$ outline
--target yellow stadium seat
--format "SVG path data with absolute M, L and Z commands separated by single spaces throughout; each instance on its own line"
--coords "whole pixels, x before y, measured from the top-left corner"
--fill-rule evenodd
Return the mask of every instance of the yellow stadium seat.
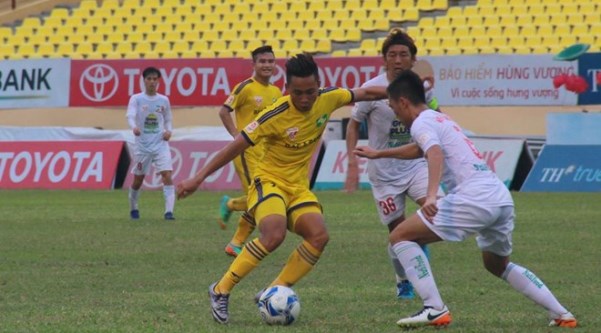
M 280 44 L 280 49 L 285 51 L 296 50 L 299 48 L 299 45 L 297 40 L 287 40 L 281 43 Z
M 346 50 L 336 50 L 331 53 L 332 58 L 333 57 L 346 57 Z
M 447 38 L 453 36 L 453 30 L 451 27 L 447 26 L 438 26 L 438 28 L 436 32 L 436 35 L 441 38 Z
M 96 46 L 95 53 L 104 54 L 110 53 L 114 51 L 114 48 L 112 43 L 104 42 L 105 43 L 100 43 Z
M 525 37 L 525 44 L 531 46 L 538 45 L 542 45 L 542 38 L 539 36 L 529 36 Z
M 519 34 L 520 29 L 516 26 L 515 25 L 512 25 L 508 26 L 504 26 L 503 29 L 503 35 L 507 37 L 515 36 Z
M 559 45 L 560 45 L 565 48 L 577 43 L 579 41 L 577 37 L 573 35 L 562 35 L 560 38 L 560 40 Z
M 475 26 L 482 25 L 483 23 L 483 18 L 480 16 L 468 16 L 467 19 L 466 24 L 469 26 Z
M 506 27 L 510 26 L 514 26 L 516 22 L 516 17 L 513 15 L 501 15 L 499 21 L 499 25 Z
M 239 52 L 245 49 L 245 42 L 241 40 L 233 40 L 228 42 L 228 49 L 238 52 Z
M 420 16 L 418 8 L 414 7 L 410 8 L 404 9 L 403 13 L 404 21 L 409 21 L 413 22 L 414 21 L 418 21 L 420 18 Z
M 534 24 L 533 23 L 533 18 L 531 15 L 523 14 L 525 15 L 521 15 L 517 16 L 516 20 L 516 24 L 521 26 Z
M 441 42 L 440 38 L 436 37 L 429 37 L 431 38 L 424 39 L 424 47 L 428 49 L 439 48 L 441 44 Z
M 485 6 L 478 6 L 478 15 L 485 16 L 499 15 L 500 14 L 496 13 L 496 7 L 492 6 L 488 6 L 484 5 Z
M 529 46 L 523 45 L 512 45 L 512 47 L 514 51 L 515 54 L 529 54 L 531 53 L 531 49 Z
M 68 57 L 72 56 L 75 52 L 75 48 L 74 48 L 73 44 L 67 43 L 61 43 L 63 44 L 59 44 L 56 50 L 56 54 L 60 57 Z
M 439 16 L 435 18 L 435 22 L 436 26 L 451 26 L 451 17 L 447 16 Z
M 238 37 L 241 40 L 246 41 L 251 40 L 256 38 L 256 34 L 254 30 L 249 30 L 248 29 L 240 31 L 240 33 Z
M 514 49 L 512 47 L 504 45 L 505 46 L 497 46 L 495 47 L 497 51 L 498 54 L 512 54 L 514 53 Z
M 250 12 L 257 14 L 261 14 L 269 11 L 269 8 L 268 3 L 264 2 L 256 2 L 252 4 L 252 8 Z
M 360 9 L 356 9 L 350 12 L 348 18 L 352 20 L 359 21 L 364 20 L 368 18 L 368 14 L 366 10 L 362 8 Z
M 219 51 L 226 50 L 227 48 L 227 42 L 223 40 L 215 40 L 210 42 L 209 49 L 215 51 Z
M 262 19 L 260 20 L 252 21 L 250 24 L 250 25 L 249 29 L 252 30 L 258 31 L 270 29 L 268 21 Z
M 274 2 L 276 3 L 272 3 L 270 9 L 271 12 L 280 13 L 286 12 L 288 10 L 287 8 L 287 4 L 284 2 Z
M 483 36 L 487 34 L 487 30 L 488 29 L 483 26 L 472 26 L 474 27 L 470 27 L 469 34 L 470 36 L 475 37 Z M 491 30 L 491 27 L 487 28 Z M 459 37 L 464 37 L 462 36 L 456 36 Z
M 546 11 L 545 4 L 535 3 L 533 4 L 529 4 L 527 7 L 527 13 L 534 16 L 544 14 Z
M 376 40 L 374 39 L 365 39 L 361 41 L 360 45 L 360 49 L 365 50 L 377 49 L 376 48 Z
M 490 26 L 486 28 L 486 35 L 490 36 L 488 37 L 492 37 L 501 36 L 503 33 L 503 31 L 501 26 L 496 25 L 494 26 Z
M 315 53 L 317 52 L 316 47 L 316 41 L 312 39 L 305 39 L 300 42 L 299 48 L 305 52 L 311 53 Z
M 95 0 L 84 0 L 79 3 L 79 9 L 83 9 L 87 10 L 92 11 L 98 8 L 97 3 Z
M 579 11 L 578 4 L 575 3 L 563 2 L 562 6 L 561 13 L 566 14 L 577 14 L 581 13 Z
M 541 45 L 530 45 L 531 51 L 532 49 L 532 54 L 548 54 L 549 52 L 549 51 L 548 47 Z
M 468 6 L 470 5 L 463 7 L 463 11 L 462 12 L 463 16 L 469 17 L 470 16 L 477 16 L 479 15 L 478 10 L 479 12 L 479 7 L 475 6 Z
M 454 35 L 459 37 L 464 36 L 469 36 L 470 32 L 469 31 L 469 27 L 467 26 L 458 26 L 454 28 Z
M 589 25 L 584 23 L 580 24 L 578 24 L 573 26 L 571 32 L 572 35 L 579 36 L 588 35 L 589 31 Z
M 189 43 L 185 41 L 177 40 L 176 42 L 175 40 L 172 49 L 175 52 L 182 53 L 180 52 L 188 51 L 189 49 Z
M 50 17 L 56 18 L 60 18 L 65 19 L 70 16 L 69 11 L 68 9 L 64 8 L 54 8 L 50 13 Z
M 295 13 L 305 11 L 307 8 L 306 3 L 303 1 L 294 1 L 296 2 L 291 2 L 290 5 L 289 12 Z
M 329 19 L 325 20 L 322 20 L 321 23 L 321 27 L 327 30 L 331 30 L 338 29 L 339 27 L 339 21 L 335 19 Z
M 495 48 L 491 46 L 485 45 L 486 46 L 482 46 L 478 47 L 479 53 L 482 54 L 494 54 L 497 52 Z
M 453 37 L 449 37 L 451 38 L 441 38 L 440 47 L 444 49 L 450 49 L 455 48 L 458 46 L 457 43 L 457 39 Z
M 264 43 L 263 41 L 256 39 L 252 40 L 250 40 L 246 41 L 246 45 L 244 49 L 247 50 L 248 55 L 250 56 L 250 52 L 255 49 L 262 46 L 266 45 L 270 45 L 277 49 L 279 45 L 279 43 L 274 43 L 270 42 L 268 43 Z
M 458 37 L 456 41 L 456 46 L 461 48 L 463 49 L 472 48 L 476 48 L 474 43 L 474 39 L 471 37 Z
M 448 1 L 449 0 L 433 0 L 432 3 L 432 8 L 435 10 L 446 10 L 449 8 Z
M 594 45 L 596 41 L 596 37 L 592 35 L 586 35 L 582 36 L 575 36 L 576 40 L 576 43 L 583 43 L 591 45 Z
M 520 34 L 523 36 L 532 36 L 536 35 L 536 27 L 533 25 L 523 25 L 520 30 Z
M 462 50 L 459 48 L 455 47 L 453 48 L 445 49 L 445 54 L 448 55 L 460 55 L 462 54 Z
M 541 26 L 542 25 L 546 25 L 550 23 L 554 24 L 553 23 L 551 20 L 551 16 L 550 16 L 546 14 L 541 14 L 534 16 L 533 23 L 535 25 Z
M 96 28 L 94 32 L 95 35 L 109 35 L 113 33 L 114 32 L 113 28 L 114 30 L 113 26 L 100 26 Z
M 578 5 L 579 9 L 579 13 L 583 14 L 594 13 L 598 13 L 598 10 L 601 10 L 601 7 L 596 6 L 594 3 L 590 2 L 584 2 L 586 3 L 581 3 Z
M 467 24 L 467 17 L 463 16 L 454 16 L 452 17 L 451 18 L 451 25 L 455 27 L 460 26 L 466 26 Z
M 198 53 L 195 51 L 184 51 L 180 53 L 180 58 L 185 59 L 194 59 L 198 57 Z
M 347 30 L 357 29 L 357 25 L 356 21 L 349 19 L 345 19 L 347 20 L 343 20 L 339 21 L 338 27 Z
M 363 56 L 363 51 L 359 49 L 355 48 L 351 49 L 349 49 L 347 53 L 347 56 L 352 57 L 359 57 Z
M 71 54 L 71 56 L 73 56 L 79 59 L 87 58 L 90 54 L 94 53 L 93 46 L 91 43 L 85 43 L 77 45 L 76 49 Z M 61 47 L 61 45 L 59 45 L 59 50 Z M 66 45 L 70 45 L 72 44 L 68 44 Z
M 95 36 L 96 35 L 91 35 L 87 36 L 76 34 L 74 35 L 69 36 L 68 41 L 71 43 L 76 44 L 83 43 L 89 40 L 91 36 Z
M 95 34 L 94 28 L 91 26 L 83 25 L 76 28 L 76 33 L 80 35 L 85 35 L 87 36 Z
M 311 35 L 310 33 L 311 38 L 318 39 L 328 38 L 328 30 L 321 28 L 317 28 L 319 29 L 315 29 L 311 30 Z
M 257 34 L 257 39 L 263 40 L 265 41 L 269 41 L 274 39 L 274 31 L 272 30 L 259 30 Z
M 208 41 L 216 41 L 220 39 L 219 36 L 219 32 L 214 30 L 206 30 L 202 32 L 202 39 Z
M 496 36 L 494 37 L 490 37 L 490 45 L 494 47 L 506 46 L 507 44 L 507 38 L 505 37 Z
M 221 58 L 233 58 L 236 56 L 234 51 L 230 50 L 223 49 L 216 52 L 216 57 Z
M 499 23 L 499 17 L 494 15 L 490 16 L 485 16 L 484 20 L 483 21 L 483 25 L 488 26 L 497 26 Z
M 68 38 L 66 36 L 55 34 L 48 36 L 48 43 L 52 43 L 53 44 L 58 45 L 62 43 L 68 42 Z M 3 42 L 6 42 L 4 39 Z
M 426 50 L 426 54 L 430 56 L 441 56 L 445 55 L 445 50 L 441 48 L 431 48 L 433 49 L 428 49 Z
M 190 49 L 191 51 L 200 52 L 205 51 L 209 49 L 208 43 L 205 41 L 200 40 L 196 40 L 192 42 Z
M 44 57 L 56 57 L 55 49 L 54 45 L 50 44 L 42 44 L 38 46 L 36 51 L 37 55 Z
M 140 53 L 147 54 L 152 53 L 153 49 L 151 43 L 145 42 L 143 43 L 136 43 L 134 50 L 136 53 Z
M 275 39 L 281 40 L 292 39 L 293 37 L 291 30 L 287 29 L 280 29 L 275 32 Z
M 554 34 L 559 36 L 568 35 L 571 33 L 571 26 L 569 25 L 564 24 L 562 25 L 555 26 L 551 33 L 547 33 L 550 35 L 550 34 Z M 541 34 L 540 31 L 539 34 Z
M 449 8 L 447 12 L 447 16 L 451 17 L 462 16 L 463 16 L 462 9 L 461 7 L 456 6 L 454 7 Z
M 123 54 L 133 53 L 133 43 L 123 42 L 116 45 L 115 52 Z
M 525 43 L 524 37 L 516 35 L 515 35 L 508 38 L 508 45 L 512 46 L 516 47 L 514 46 L 524 45 Z
M 171 43 L 168 41 L 164 41 L 160 42 L 156 42 L 154 45 L 153 50 L 155 53 L 159 53 L 162 55 L 171 52 L 172 48 L 171 47 Z

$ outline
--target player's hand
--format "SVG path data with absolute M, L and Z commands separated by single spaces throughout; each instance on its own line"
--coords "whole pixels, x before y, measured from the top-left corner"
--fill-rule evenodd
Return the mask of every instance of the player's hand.
M 421 208 L 421 211 L 424 217 L 431 223 L 433 222 L 433 218 L 434 218 L 438 211 L 437 202 L 437 198 L 435 197 L 426 197 L 426 199 L 424 203 Z
M 135 127 L 134 129 L 133 127 L 133 134 L 136 136 L 140 136 L 141 132 L 139 128 Z
M 163 140 L 165 141 L 169 141 L 171 137 L 172 133 L 172 132 L 167 130 L 163 132 Z
M 176 194 L 178 199 L 182 199 L 187 197 L 194 193 L 198 188 L 200 184 L 198 184 L 193 180 L 195 179 L 186 179 L 177 185 L 176 190 Z
M 351 193 L 358 189 L 358 167 L 355 156 L 351 157 L 354 158 L 356 162 L 350 163 L 348 165 L 345 182 L 344 187 L 344 191 L 348 193 Z M 349 159 L 351 158 L 350 156 Z
M 371 148 L 372 147 L 366 146 L 357 146 L 353 152 L 356 155 L 360 157 L 364 157 L 370 159 L 378 158 L 378 151 Z

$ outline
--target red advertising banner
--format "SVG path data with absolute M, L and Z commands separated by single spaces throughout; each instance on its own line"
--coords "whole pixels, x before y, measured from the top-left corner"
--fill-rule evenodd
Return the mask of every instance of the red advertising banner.
M 54 189 L 109 189 L 113 187 L 119 157 L 125 142 L 107 141 L 67 141 L 19 142 L 0 142 L 0 189 L 29 189 L 33 188 Z
M 252 75 L 252 62 L 248 59 L 229 58 L 231 59 L 171 59 L 109 60 L 72 60 L 71 65 L 70 92 L 70 106 L 127 106 L 130 96 L 143 90 L 142 70 L 153 65 L 161 71 L 162 81 L 159 87 L 159 92 L 169 97 L 173 106 L 190 106 L 221 105 L 230 93 L 234 85 Z M 366 81 L 376 76 L 382 69 L 382 60 L 378 57 L 364 57 L 360 58 L 318 58 L 319 72 L 322 87 L 335 86 L 349 88 L 356 88 Z M 276 85 L 284 89 L 285 80 L 284 59 L 279 59 L 277 63 L 277 69 L 271 81 Z
M 172 155 L 173 167 L 172 177 L 175 184 L 192 177 L 211 160 L 213 159 L 220 149 L 221 149 L 231 141 L 173 141 L 169 143 Z M 232 162 L 230 162 L 207 178 L 200 188 L 202 190 L 236 190 L 241 189 L 241 184 Z M 162 189 L 162 184 L 161 177 L 152 166 L 143 183 L 143 189 Z M 123 185 L 123 189 L 128 189 L 131 185 L 133 181 L 133 176 L 131 173 L 133 162 Z M 312 159 L 310 175 L 312 174 L 317 158 L 318 153 L 317 150 Z

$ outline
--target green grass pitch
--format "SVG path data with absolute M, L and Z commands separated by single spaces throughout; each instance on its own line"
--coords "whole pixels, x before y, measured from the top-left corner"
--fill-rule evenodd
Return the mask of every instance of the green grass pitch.
M 212 322 L 206 291 L 209 284 L 221 277 L 232 260 L 222 252 L 233 232 L 238 215 L 234 215 L 227 230 L 220 230 L 216 221 L 219 199 L 223 193 L 197 192 L 194 196 L 176 203 L 176 222 L 164 222 L 162 192 L 143 192 L 140 201 L 141 220 L 129 221 L 126 190 L 110 191 L 0 191 L 0 332 L 350 332 L 399 332 L 395 321 L 420 309 L 420 301 L 400 301 L 395 298 L 394 277 L 386 252 L 387 230 L 378 221 L 370 191 L 362 191 L 350 195 L 340 192 L 317 192 L 323 205 L 331 240 L 316 268 L 295 287 L 302 304 L 300 320 L 289 327 L 269 327 L 262 323 L 252 297 L 276 276 L 291 251 L 300 242 L 297 236 L 289 234 L 284 244 L 235 288 L 230 299 L 230 325 L 222 326 Z M 601 332 L 601 260 L 601 194 L 582 194 L 514 193 L 517 217 L 512 260 L 533 270 L 578 318 L 581 326 L 574 332 Z M 439 243 L 431 246 L 433 271 L 443 297 L 453 314 L 454 322 L 445 332 L 550 332 L 563 330 L 547 328 L 547 313 L 511 289 L 505 282 L 490 275 L 482 267 L 479 253 L 473 238 L 461 243 Z M 415 212 L 415 205 L 410 205 L 407 212 Z M 432 327 L 418 331 L 434 331 Z

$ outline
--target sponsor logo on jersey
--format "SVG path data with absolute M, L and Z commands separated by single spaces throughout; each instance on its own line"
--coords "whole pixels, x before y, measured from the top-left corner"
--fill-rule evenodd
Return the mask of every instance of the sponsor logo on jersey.
M 289 139 L 293 141 L 296 139 L 296 136 L 299 130 L 298 127 L 294 127 L 292 128 L 288 128 L 286 131 L 287 134 Z
M 317 127 L 321 127 L 326 121 L 327 123 L 328 117 L 328 116 L 329 115 L 325 114 L 323 115 L 316 121 L 316 125 Z
M 263 97 L 261 96 L 254 96 L 254 100 L 256 104 L 257 107 L 260 107 L 263 101 Z
M 248 133 L 250 134 L 250 133 L 254 132 L 254 131 L 259 125 L 260 124 L 256 121 L 253 121 L 246 126 L 244 130 Z

